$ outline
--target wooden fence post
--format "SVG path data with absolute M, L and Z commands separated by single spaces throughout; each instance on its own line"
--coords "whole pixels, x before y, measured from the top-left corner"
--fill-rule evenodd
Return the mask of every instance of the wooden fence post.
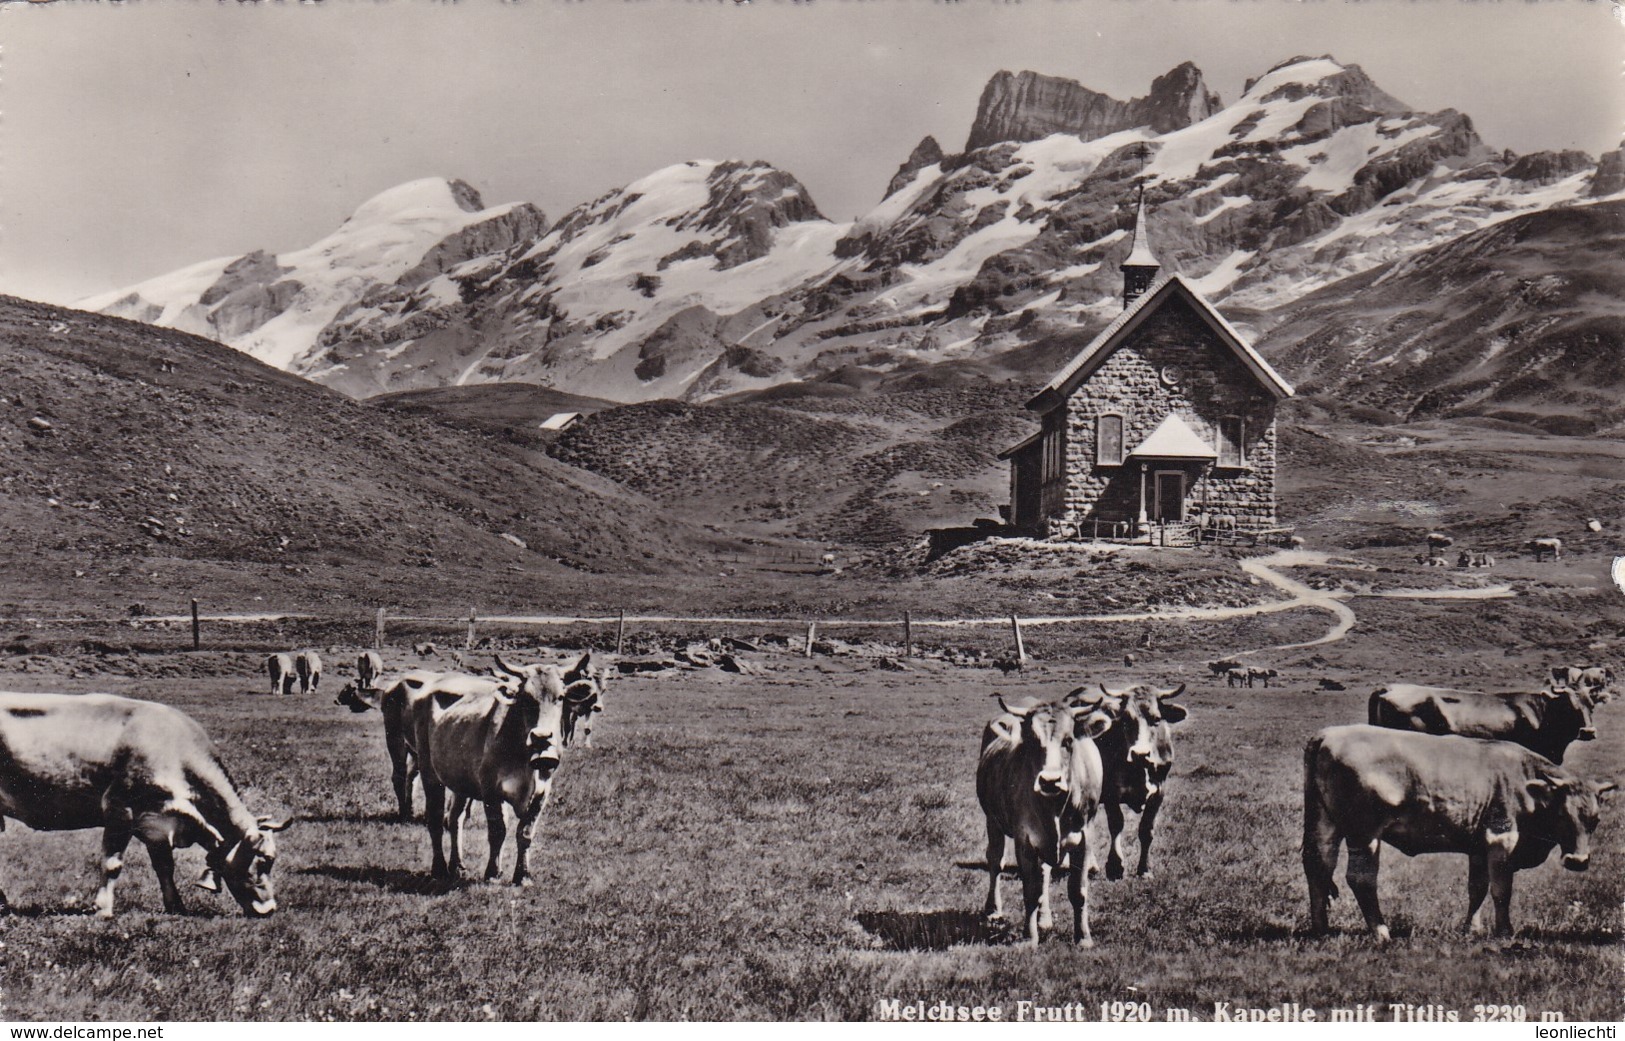
M 1024 665 L 1027 659 L 1022 632 L 1018 618 L 1013 613 L 1010 617 L 1016 652 L 1016 659 L 1018 663 Z
M 477 613 L 475 608 L 471 606 L 467 624 L 467 630 L 465 640 L 465 649 L 472 649 L 475 642 L 475 634 Z
M 381 650 L 384 644 L 386 611 L 384 607 L 381 606 L 377 609 L 375 623 L 374 644 L 374 649 Z
M 912 657 L 912 642 L 911 611 L 905 610 L 903 619 L 904 639 L 904 657 Z
M 809 622 L 804 651 L 804 656 L 810 658 L 813 653 L 813 647 L 816 630 L 816 622 Z
M 623 607 L 618 613 L 616 634 L 615 653 L 618 656 L 622 654 L 624 644 L 625 622 L 625 611 Z
M 200 649 L 199 602 L 197 598 L 192 598 L 190 602 L 192 630 L 192 648 L 195 652 Z

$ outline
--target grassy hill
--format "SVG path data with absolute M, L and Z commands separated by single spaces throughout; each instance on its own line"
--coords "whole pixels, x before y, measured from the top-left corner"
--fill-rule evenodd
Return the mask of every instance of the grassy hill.
M 501 439 L 393 408 L 358 403 L 211 341 L 142 324 L 0 297 L 0 559 L 11 604 L 182 602 L 191 595 L 217 605 L 268 595 L 280 609 L 343 601 L 462 605 L 477 592 L 481 606 L 550 607 L 562 589 L 576 597 L 613 577 L 684 572 L 706 539 L 632 491 Z

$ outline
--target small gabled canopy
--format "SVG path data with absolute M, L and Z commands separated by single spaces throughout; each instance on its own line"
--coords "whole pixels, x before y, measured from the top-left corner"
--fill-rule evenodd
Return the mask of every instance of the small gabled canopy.
M 1179 274 L 1168 274 L 1159 278 L 1146 293 L 1138 298 L 1047 383 L 1026 405 L 1029 410 L 1046 412 L 1066 398 L 1130 335 L 1164 303 L 1174 296 L 1183 298 L 1227 347 L 1239 358 L 1261 386 L 1278 399 L 1293 396 L 1294 390 L 1220 314 Z
M 1009 459 L 1038 442 L 1044 433 L 1041 429 L 1020 442 L 998 454 L 997 458 L 1002 461 Z
M 1142 443 L 1129 453 L 1129 457 L 1152 460 L 1217 460 L 1217 454 L 1187 423 L 1176 414 L 1169 414 Z
M 579 412 L 563 412 L 551 415 L 539 424 L 540 429 L 547 430 L 565 430 L 580 420 L 583 414 Z

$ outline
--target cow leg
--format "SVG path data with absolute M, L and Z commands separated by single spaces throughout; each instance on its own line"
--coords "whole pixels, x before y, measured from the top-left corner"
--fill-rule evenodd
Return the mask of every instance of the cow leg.
M 146 842 L 146 846 L 154 873 L 158 880 L 166 913 L 185 914 L 185 909 L 183 899 L 174 881 L 175 862 L 172 848 L 166 840 Z
M 1511 850 L 1516 844 L 1516 832 L 1512 832 L 1512 843 L 1507 846 L 1492 843 L 1486 858 L 1486 863 L 1490 893 L 1494 911 L 1494 936 L 1511 936 L 1513 932 L 1510 917 L 1514 870 L 1509 860 Z
M 103 861 L 103 883 L 96 895 L 94 902 L 97 918 L 112 918 L 114 913 L 114 888 L 123 868 L 123 855 L 133 833 L 125 826 L 109 826 L 104 829 L 102 837 Z
M 1474 933 L 1478 915 L 1488 890 L 1489 880 L 1487 851 L 1480 850 L 1469 854 L 1468 905 L 1463 931 L 1469 934 Z
M 1310 928 L 1312 933 L 1319 935 L 1328 932 L 1328 904 L 1336 893 L 1334 878 L 1339 846 L 1342 840 L 1334 827 L 1326 821 L 1323 814 L 1317 814 L 1309 823 L 1305 830 L 1302 855 L 1310 903 Z
M 425 822 L 429 831 L 432 849 L 432 876 L 436 878 L 447 878 L 449 874 L 443 852 L 443 834 L 445 822 L 445 800 L 446 790 L 426 775 L 424 777 L 425 805 Z
M 1154 826 L 1162 801 L 1162 795 L 1159 789 L 1158 794 L 1146 800 L 1138 825 L 1138 835 L 1140 847 L 1139 859 L 1136 872 L 1137 876 L 1144 878 L 1152 878 L 1150 851 L 1154 835 Z
M 532 839 L 535 825 L 548 799 L 549 789 L 544 789 L 533 797 L 524 812 L 519 814 L 515 837 L 516 859 L 512 884 L 529 887 L 532 883 L 528 877 L 528 853 Z
M 485 803 L 485 809 L 488 827 L 488 843 L 489 849 L 488 862 L 484 876 L 486 881 L 495 881 L 500 875 L 499 866 L 500 852 L 506 836 L 506 825 L 504 813 L 505 803 L 499 800 L 492 800 Z
M 1043 866 L 1036 852 L 1018 839 L 1016 843 L 1017 862 L 1023 889 L 1023 922 L 1030 944 L 1035 946 L 1039 943 L 1040 935 L 1039 909 L 1044 895 L 1043 891 L 1047 873 L 1040 871 Z
M 1087 841 L 1086 836 L 1071 852 L 1071 869 L 1067 878 L 1068 897 L 1073 910 L 1074 940 L 1080 946 L 1087 948 L 1094 946 L 1089 922 L 1087 869 Z
M 986 821 L 987 835 L 987 850 L 985 863 L 989 878 L 987 895 L 983 911 L 984 916 L 991 917 L 999 915 L 1002 911 L 1002 904 L 1000 896 L 1000 878 L 1007 837 L 990 816 Z
M 1392 937 L 1380 910 L 1377 888 L 1379 864 L 1380 840 L 1372 838 L 1368 843 L 1358 844 L 1351 840 L 1349 844 L 1349 860 L 1346 877 L 1367 924 L 1379 941 L 1386 942 Z
M 1124 875 L 1124 867 L 1121 849 L 1121 834 L 1124 828 L 1125 821 L 1122 804 L 1108 800 L 1103 805 L 1106 816 L 1108 831 L 1108 851 L 1105 872 L 1106 878 L 1113 881 L 1122 879 Z
M 1053 927 L 1053 920 L 1050 896 L 1051 880 L 1051 869 L 1047 863 L 1039 862 L 1040 882 L 1040 897 L 1038 915 L 1038 924 L 1041 929 L 1049 929 Z
M 392 762 L 392 783 L 397 799 L 399 818 L 404 821 L 411 821 L 413 817 L 412 786 L 417 774 L 415 759 L 407 748 L 402 735 L 386 731 L 386 747 Z
M 455 791 L 452 795 L 451 805 L 447 817 L 447 827 L 450 850 L 449 859 L 449 874 L 454 879 L 459 879 L 462 873 L 461 852 L 461 844 L 464 821 L 466 817 L 469 802 L 468 797 Z

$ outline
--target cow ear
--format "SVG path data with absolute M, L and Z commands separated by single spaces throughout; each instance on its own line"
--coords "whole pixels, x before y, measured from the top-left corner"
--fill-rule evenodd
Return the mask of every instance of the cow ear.
M 257 823 L 260 830 L 268 832 L 279 832 L 287 829 L 292 822 L 292 818 L 285 818 L 280 821 L 274 820 L 267 816 L 261 816 L 257 819 Z
M 205 867 L 195 884 L 198 888 L 217 893 L 221 890 L 219 873 L 212 867 Z
M 1619 789 L 1619 785 L 1615 782 L 1609 781 L 1595 785 L 1595 793 L 1599 800 Z
M 1075 719 L 1074 735 L 1078 737 L 1097 738 L 1105 734 L 1114 725 L 1115 719 L 1114 715 L 1108 711 L 1097 709 L 1078 715 Z
M 1541 697 L 1551 700 L 1554 700 L 1564 696 L 1568 693 L 1568 687 L 1554 684 L 1539 692 Z
M 1188 711 L 1186 707 L 1176 704 L 1165 704 L 1160 707 L 1163 719 L 1170 723 L 1180 723 L 1188 717 Z
M 1171 691 L 1159 693 L 1159 700 L 1167 700 L 1179 697 L 1186 690 L 1186 684 L 1182 683 Z

